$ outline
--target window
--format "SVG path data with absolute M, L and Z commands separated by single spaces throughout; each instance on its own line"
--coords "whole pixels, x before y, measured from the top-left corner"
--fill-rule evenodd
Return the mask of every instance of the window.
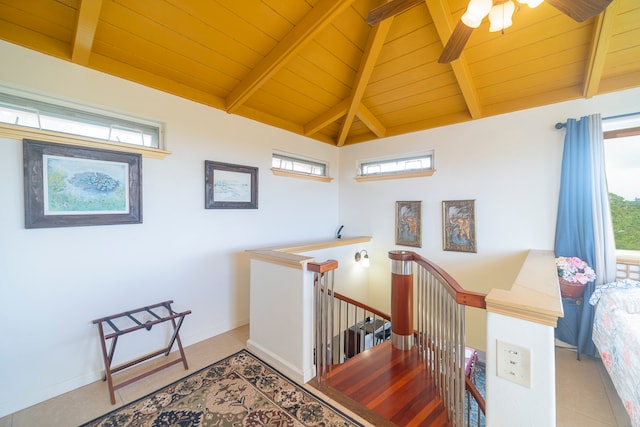
M 115 117 L 97 112 L 89 112 L 83 108 L 79 109 L 31 99 L 5 93 L 0 93 L 0 124 L 5 124 L 22 128 L 38 129 L 55 133 L 79 136 L 94 139 L 121 143 L 144 147 L 160 148 L 160 124 L 146 123 Z
M 307 178 L 313 178 L 323 180 L 331 180 L 328 177 L 328 168 L 326 163 L 316 160 L 307 159 L 283 153 L 274 152 L 272 156 L 272 170 L 274 174 L 290 176 L 297 176 Z
M 395 158 L 389 158 L 361 161 L 358 166 L 358 175 L 356 179 L 360 180 L 373 179 L 383 179 L 422 176 L 429 176 L 433 174 L 434 170 L 433 152 L 427 152 Z
M 605 120 L 603 122 L 605 153 L 605 163 L 614 234 L 617 250 L 640 251 L 640 116 Z

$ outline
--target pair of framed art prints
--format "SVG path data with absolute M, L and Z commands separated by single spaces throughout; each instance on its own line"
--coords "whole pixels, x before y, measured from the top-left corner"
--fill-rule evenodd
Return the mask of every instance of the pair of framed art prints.
M 447 251 L 477 252 L 475 230 L 475 200 L 470 200 L 442 201 L 442 223 L 443 249 Z M 395 241 L 396 245 L 422 247 L 422 201 L 396 201 L 396 230 Z

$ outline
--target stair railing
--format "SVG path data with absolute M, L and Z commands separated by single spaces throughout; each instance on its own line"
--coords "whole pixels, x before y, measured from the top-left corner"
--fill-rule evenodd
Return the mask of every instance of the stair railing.
M 465 307 L 472 307 L 486 309 L 485 294 L 467 291 L 448 273 L 427 259 L 411 251 L 410 256 L 416 266 L 417 308 L 417 344 L 427 367 L 433 373 L 435 383 L 449 416 L 455 425 L 464 426 L 464 413 L 465 391 L 470 390 L 469 394 L 477 403 L 480 410 L 484 413 L 484 400 L 474 385 L 466 375 L 465 350 Z
M 327 261 L 323 263 L 309 263 L 307 268 L 314 273 L 314 324 L 315 330 L 316 378 L 317 382 L 324 382 L 333 365 L 341 363 L 361 352 L 382 343 L 390 338 L 391 318 L 388 314 L 334 291 L 334 272 L 338 265 L 336 261 Z
M 327 374 L 333 363 L 333 354 L 332 345 L 334 333 L 334 296 L 333 292 L 335 271 L 338 267 L 338 262 L 334 260 L 330 260 L 323 263 L 308 263 L 307 270 L 314 272 L 314 305 L 315 351 L 315 366 L 316 372 L 315 379 L 320 383 L 326 382 Z
M 416 273 L 415 283 L 417 290 L 417 320 L 416 343 L 428 369 L 432 372 L 440 396 L 454 425 L 463 427 L 465 416 L 465 391 L 469 398 L 467 404 L 473 399 L 478 409 L 478 424 L 485 411 L 485 401 L 473 382 L 465 375 L 465 306 L 486 309 L 485 294 L 468 291 L 462 288 L 454 278 L 432 262 L 413 252 L 403 250 L 399 256 L 405 261 L 414 261 Z M 390 316 L 371 307 L 334 292 L 334 272 L 338 267 L 337 261 L 330 260 L 323 263 L 309 263 L 307 269 L 315 273 L 314 286 L 316 380 L 319 384 L 325 382 L 333 364 L 341 363 L 352 355 L 352 345 L 356 345 L 354 353 L 358 353 L 369 347 L 364 340 L 367 336 L 344 333 L 351 328 L 361 330 L 369 324 L 377 325 L 379 321 L 383 321 L 382 328 L 374 328 L 370 345 L 376 345 L 388 339 L 387 333 L 391 320 Z M 350 337 L 355 337 L 359 342 L 349 343 Z

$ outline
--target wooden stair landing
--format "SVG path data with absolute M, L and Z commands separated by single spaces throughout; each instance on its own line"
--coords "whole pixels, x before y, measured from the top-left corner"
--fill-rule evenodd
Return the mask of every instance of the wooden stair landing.
M 343 364 L 334 366 L 328 376 L 326 384 L 310 383 L 317 389 L 376 426 L 414 426 L 451 427 L 444 406 L 431 377 L 419 355 L 417 347 L 406 351 L 398 350 L 392 347 L 391 342 L 387 341 L 352 358 Z

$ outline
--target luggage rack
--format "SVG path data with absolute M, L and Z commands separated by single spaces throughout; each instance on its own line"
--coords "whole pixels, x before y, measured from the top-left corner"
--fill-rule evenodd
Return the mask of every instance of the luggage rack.
M 179 331 L 186 315 L 191 314 L 190 310 L 178 313 L 170 307 L 174 301 L 170 300 L 156 304 L 97 319 L 91 322 L 98 325 L 101 341 L 102 352 L 105 365 L 105 373 L 103 381 L 107 380 L 111 402 L 115 405 L 115 390 L 130 384 L 171 366 L 182 362 L 185 370 L 188 370 L 188 365 L 179 335 Z M 130 361 L 115 367 L 111 366 L 118 338 L 122 335 L 144 329 L 150 331 L 153 326 L 170 320 L 173 327 L 173 333 L 166 347 L 154 352 Z M 175 342 L 177 342 L 180 358 L 168 362 L 117 384 L 113 383 L 113 374 L 160 355 L 168 356 Z M 115 324 L 116 319 L 125 319 L 128 323 L 127 328 L 119 328 Z M 142 322 L 133 315 L 152 315 L 152 320 Z M 105 324 L 113 331 L 105 335 L 104 324 Z M 111 339 L 111 343 L 108 353 L 106 343 Z

